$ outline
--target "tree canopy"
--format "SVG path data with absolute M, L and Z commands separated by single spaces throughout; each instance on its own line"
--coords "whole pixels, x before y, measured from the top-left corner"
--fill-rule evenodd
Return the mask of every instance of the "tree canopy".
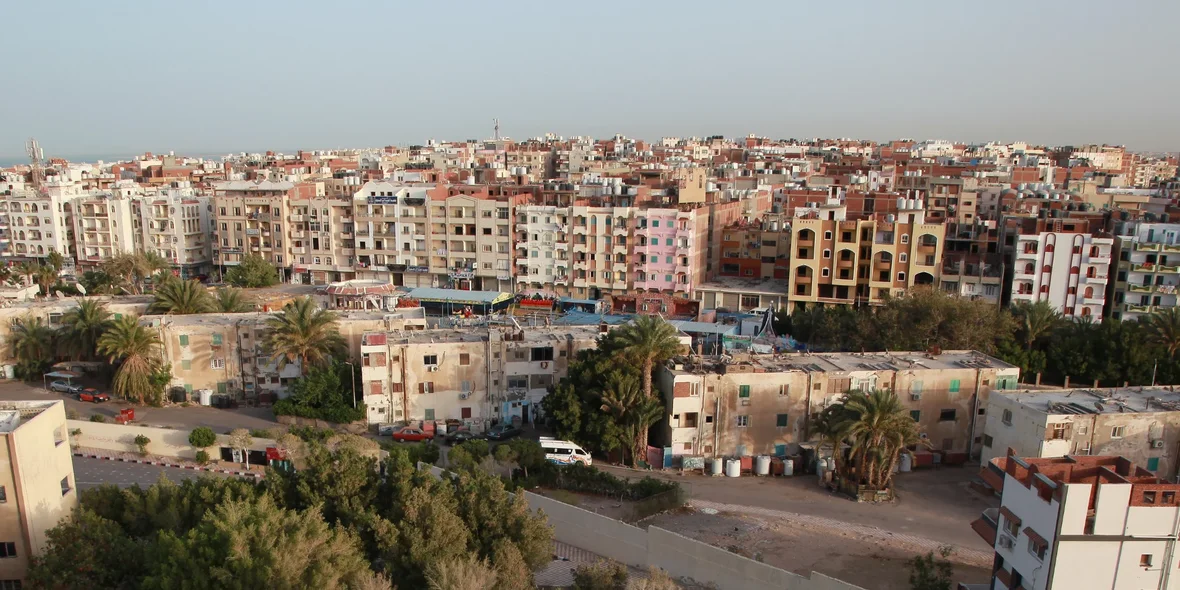
M 259 288 L 272 286 L 279 282 L 278 270 L 275 266 L 257 254 L 249 254 L 243 258 L 239 264 L 228 269 L 224 276 L 225 282 L 237 287 L 250 288 Z

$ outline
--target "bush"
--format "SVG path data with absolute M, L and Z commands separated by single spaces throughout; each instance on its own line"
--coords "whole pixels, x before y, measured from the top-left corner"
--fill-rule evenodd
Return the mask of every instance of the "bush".
M 207 451 L 203 449 L 197 451 L 195 455 L 195 459 L 199 464 L 204 465 L 210 461 L 210 457 Z
M 409 445 L 386 441 L 381 443 L 383 449 L 389 452 L 391 462 L 395 462 L 398 455 L 405 455 L 409 462 L 415 465 L 420 462 L 433 465 L 437 463 L 442 455 L 440 449 L 434 442 L 421 442 Z
M 576 590 L 625 590 L 627 585 L 628 573 L 627 567 L 615 561 L 600 561 L 596 563 L 580 565 L 573 572 L 574 582 L 572 588 Z
M 316 408 L 299 405 L 290 398 L 285 398 L 274 403 L 272 408 L 276 416 L 288 415 L 305 418 L 319 419 L 335 423 L 349 423 L 366 419 L 365 405 L 361 404 L 356 408 L 349 406 L 336 406 L 321 408 Z
M 137 435 L 134 441 L 139 450 L 140 454 L 147 454 L 147 446 L 152 441 L 146 436 L 141 434 Z
M 99 414 L 95 414 L 90 416 L 89 421 L 98 423 L 102 423 L 106 422 L 105 416 Z
M 289 428 L 289 432 L 305 442 L 316 442 L 323 443 L 337 434 L 334 430 L 327 428 L 317 428 L 313 426 L 293 426 Z
M 66 411 L 66 416 L 68 420 L 76 420 L 80 419 L 79 413 L 74 410 L 70 409 Z
M 272 433 L 269 429 L 251 429 L 250 432 L 251 436 L 258 438 L 270 439 L 275 438 Z
M 627 500 L 641 500 L 680 489 L 679 484 L 646 477 L 636 482 L 620 478 L 591 466 L 577 464 L 562 466 L 546 462 L 531 472 L 529 477 L 518 482 L 524 487 L 542 486 L 570 491 L 592 494 Z
M 212 446 L 216 443 L 216 434 L 210 427 L 196 427 L 190 434 L 188 438 L 190 445 L 199 449 L 203 449 Z

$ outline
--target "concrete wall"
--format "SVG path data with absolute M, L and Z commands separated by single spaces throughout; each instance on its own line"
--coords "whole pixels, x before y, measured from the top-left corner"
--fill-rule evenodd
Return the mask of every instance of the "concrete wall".
M 134 440 L 141 433 L 152 440 L 147 447 L 147 453 L 158 456 L 194 459 L 197 450 L 188 443 L 189 431 L 140 426 L 99 423 L 77 420 L 68 420 L 68 428 L 72 431 L 80 428 L 81 435 L 71 437 L 71 443 L 79 446 L 116 452 L 139 452 Z M 212 458 L 217 459 L 217 446 L 229 446 L 229 435 L 218 434 L 216 445 L 207 450 Z M 261 451 L 275 444 L 273 440 L 254 437 L 251 449 Z
M 530 509 L 542 511 L 553 526 L 556 540 L 638 568 L 652 566 L 662 568 L 675 578 L 691 579 L 701 583 L 709 583 L 721 590 L 863 590 L 856 586 L 816 573 L 807 578 L 656 527 L 641 529 L 595 513 L 529 492 L 523 492 Z M 431 469 L 438 475 L 443 470 Z

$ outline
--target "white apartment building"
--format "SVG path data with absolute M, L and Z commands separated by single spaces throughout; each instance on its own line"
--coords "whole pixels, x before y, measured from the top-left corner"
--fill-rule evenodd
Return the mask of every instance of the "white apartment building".
M 73 224 L 70 197 L 61 196 L 59 191 L 39 195 L 31 191 L 14 192 L 6 197 L 9 248 L 3 252 L 11 261 L 43 258 L 55 250 L 68 257 L 76 256 L 73 244 Z
M 81 271 L 97 267 L 101 262 L 123 252 L 134 252 L 142 249 L 144 234 L 140 216 L 140 203 L 139 199 L 113 197 L 106 195 L 76 198 L 73 202 L 73 231 L 78 266 Z
M 162 189 L 153 195 L 147 195 L 137 200 L 137 214 L 142 233 L 141 242 L 145 251 L 153 251 L 170 261 L 175 272 L 185 279 L 212 272 L 212 201 L 210 197 L 199 194 L 186 182 L 173 187 Z
M 1081 233 L 1042 232 L 1016 236 L 1010 299 L 1013 303 L 1047 301 L 1067 318 L 1090 317 L 1095 321 L 1101 321 L 1110 266 L 1114 238 L 1093 236 Z
M 551 290 L 556 294 L 569 294 L 571 262 L 569 236 L 569 207 L 527 205 L 516 208 L 516 261 L 518 289 L 532 292 Z
M 1117 319 L 1133 320 L 1162 308 L 1174 307 L 1177 303 L 1177 289 L 1180 285 L 1180 224 L 1170 223 L 1127 223 L 1119 231 L 1119 256 L 1111 316 Z
M 1180 528 L 1180 485 L 1164 481 L 1120 456 L 1069 456 L 1061 458 L 1022 458 L 1015 454 L 990 460 L 981 470 L 981 478 L 1001 495 L 1001 507 L 987 509 L 972 525 L 973 529 L 994 548 L 992 589 L 1059 590 L 1092 589 L 1130 590 L 1153 589 L 1180 589 L 1180 575 L 1176 575 L 1178 559 L 1176 545 Z

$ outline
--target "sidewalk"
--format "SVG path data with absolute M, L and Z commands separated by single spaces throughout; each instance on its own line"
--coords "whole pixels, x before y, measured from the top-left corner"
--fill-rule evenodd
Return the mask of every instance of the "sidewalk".
M 237 468 L 223 468 L 215 462 L 208 465 L 203 465 L 187 460 L 174 457 L 162 457 L 151 455 L 140 455 L 136 453 L 121 453 L 107 450 L 84 447 L 77 447 L 73 449 L 73 456 L 95 459 L 169 467 L 191 470 L 219 473 L 230 475 L 260 479 L 264 477 L 265 468 L 260 466 L 251 466 L 247 469 Z

